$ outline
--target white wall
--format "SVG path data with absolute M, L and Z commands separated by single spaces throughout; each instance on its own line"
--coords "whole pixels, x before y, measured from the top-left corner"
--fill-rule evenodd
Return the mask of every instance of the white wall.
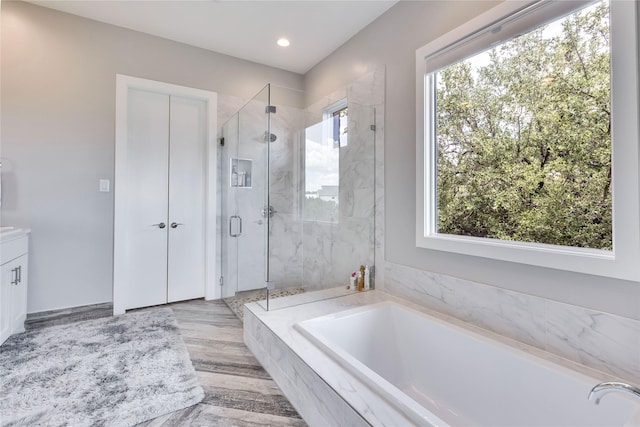
M 312 69 L 304 76 L 308 104 L 378 66 L 386 65 L 385 180 L 386 196 L 385 215 L 386 260 L 393 263 L 515 291 L 525 294 L 640 320 L 640 283 L 610 279 L 481 258 L 427 250 L 415 247 L 415 118 L 416 114 L 415 95 L 415 50 L 480 13 L 494 6 L 497 2 L 481 1 L 449 1 L 407 2 L 400 2 Z
M 113 193 L 98 193 L 98 178 L 113 179 L 114 159 L 115 75 L 119 73 L 204 89 L 248 99 L 269 82 L 286 87 L 302 90 L 303 76 L 140 33 L 20 2 L 2 2 L 1 112 L 2 197 L 1 224 L 32 228 L 28 312 L 33 312 L 112 301 L 113 223 Z

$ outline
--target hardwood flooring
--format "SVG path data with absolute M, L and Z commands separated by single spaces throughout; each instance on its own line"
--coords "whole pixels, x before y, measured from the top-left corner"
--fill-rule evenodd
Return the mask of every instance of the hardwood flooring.
M 111 303 L 104 303 L 72 308 L 42 312 L 34 314 L 29 314 L 25 322 L 25 329 L 28 330 L 43 327 L 73 323 L 79 321 L 87 320 L 111 316 L 113 311 L 113 307 Z
M 242 323 L 223 301 L 192 300 L 168 305 L 173 310 L 201 385 L 205 393 L 204 400 L 195 406 L 140 424 L 139 427 L 210 426 L 307 426 L 277 386 L 244 344 Z
M 223 301 L 192 300 L 168 305 L 173 311 L 201 385 L 205 393 L 204 400 L 197 405 L 139 424 L 138 427 L 223 426 L 253 427 L 258 426 L 306 426 L 291 404 L 244 344 L 242 323 Z M 34 322 L 30 327 L 41 327 L 66 321 L 63 316 L 53 316 L 48 324 L 44 318 Z M 85 320 L 80 313 L 73 321 Z

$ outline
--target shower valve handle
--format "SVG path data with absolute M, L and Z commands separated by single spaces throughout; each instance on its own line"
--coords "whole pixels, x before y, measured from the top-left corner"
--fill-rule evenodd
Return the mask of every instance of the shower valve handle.
M 272 218 L 275 213 L 277 213 L 277 211 L 272 207 L 274 206 L 270 206 L 262 208 L 261 213 L 262 217 L 265 218 L 268 216 L 270 218 Z

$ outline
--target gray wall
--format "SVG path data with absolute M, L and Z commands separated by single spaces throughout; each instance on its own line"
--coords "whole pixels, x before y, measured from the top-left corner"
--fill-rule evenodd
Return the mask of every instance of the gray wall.
M 32 228 L 28 311 L 32 312 L 111 301 L 112 297 L 113 223 L 113 192 L 98 193 L 98 178 L 108 178 L 113 182 L 114 160 L 115 74 L 119 73 L 204 89 L 248 99 L 269 82 L 286 87 L 302 89 L 302 76 L 159 38 L 20 2 L 2 2 L 2 43 L 1 88 L 2 224 Z
M 420 2 L 402 1 L 305 74 L 305 87 L 308 104 L 378 66 L 386 65 L 386 108 L 385 159 L 386 217 L 385 240 L 386 260 L 424 270 L 466 279 L 545 298 L 633 318 L 640 319 L 640 283 L 624 281 L 454 254 L 427 250 L 415 247 L 415 118 L 416 114 L 415 75 L 415 50 L 473 17 L 494 6 L 497 2 L 479 1 L 428 1 Z

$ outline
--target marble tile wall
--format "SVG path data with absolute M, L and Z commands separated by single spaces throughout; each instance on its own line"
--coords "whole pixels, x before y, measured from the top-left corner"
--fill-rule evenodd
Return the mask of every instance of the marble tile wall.
M 373 266 L 383 259 L 383 225 L 384 139 L 384 69 L 379 69 L 362 77 L 346 87 L 331 94 L 307 109 L 307 126 L 321 121 L 323 110 L 329 105 L 346 97 L 348 105 L 348 146 L 340 148 L 339 181 L 339 217 L 336 223 L 305 221 L 303 225 L 303 282 L 306 289 L 324 289 L 348 284 L 348 276 L 362 264 Z M 380 280 L 380 269 L 375 273 Z M 375 132 L 371 128 L 372 124 L 377 126 Z
M 536 347 L 567 359 L 604 372 L 628 382 L 640 384 L 640 321 L 635 320 L 478 283 L 413 268 L 386 261 L 385 266 L 385 292 L 425 306 L 429 308 Z
M 278 138 L 271 144 L 270 161 L 270 181 L 269 202 L 275 212 L 270 221 L 269 240 L 269 264 L 270 271 L 269 278 L 272 286 L 281 289 L 296 287 L 300 287 L 302 283 L 302 223 L 300 210 L 301 196 L 303 190 L 301 178 L 300 152 L 301 142 L 303 136 L 304 114 L 303 110 L 282 104 L 280 98 L 283 94 L 283 89 L 273 92 L 272 103 L 276 104 L 276 113 L 271 115 L 271 132 Z
M 364 76 L 305 110 L 280 103 L 281 89 L 270 99 L 277 108 L 276 113 L 271 115 L 271 131 L 277 138 L 270 146 L 269 202 L 275 212 L 270 221 L 269 238 L 269 274 L 271 285 L 278 288 L 304 287 L 308 289 L 323 289 L 347 284 L 349 275 L 362 264 L 381 265 L 384 255 L 383 234 L 384 132 L 384 68 Z M 221 251 L 216 262 L 224 277 L 223 297 L 232 296 L 236 291 L 264 287 L 265 249 L 264 220 L 259 213 L 266 203 L 266 147 L 263 138 L 266 127 L 265 101 L 256 99 L 247 103 L 236 97 L 220 95 L 218 107 L 220 134 L 225 136 L 225 147 L 219 147 L 218 198 L 220 205 L 218 233 Z M 321 121 L 324 108 L 346 97 L 348 101 L 349 115 L 349 144 L 340 152 L 340 217 L 337 223 L 303 221 L 302 204 L 304 193 L 304 127 Z M 229 157 L 247 158 L 253 161 L 252 189 L 229 189 Z M 227 231 L 229 216 L 239 212 L 243 219 L 243 232 L 240 239 L 229 238 Z M 378 269 L 375 273 L 379 282 L 384 270 Z

